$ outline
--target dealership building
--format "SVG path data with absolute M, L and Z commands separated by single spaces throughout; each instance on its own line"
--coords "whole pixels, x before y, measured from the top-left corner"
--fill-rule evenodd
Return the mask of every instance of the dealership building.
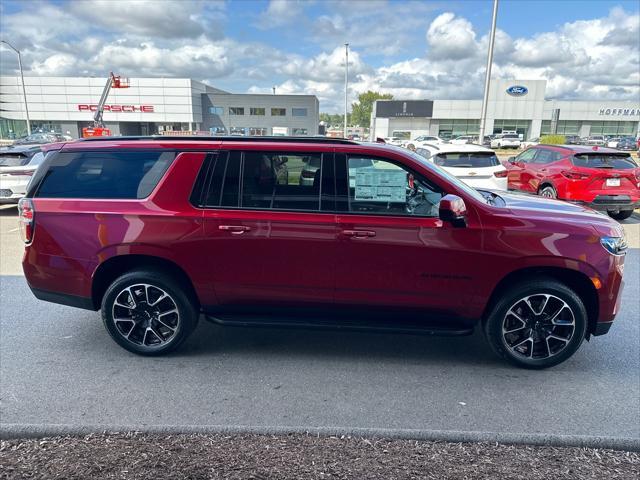
M 515 131 L 527 139 L 550 133 L 573 134 L 585 137 L 591 135 L 638 136 L 640 124 L 640 101 L 580 101 L 546 100 L 546 80 L 492 80 L 487 107 L 485 134 Z M 387 137 L 414 138 L 421 135 L 435 135 L 446 138 L 479 133 L 482 102 L 478 100 L 378 100 L 373 109 L 371 121 L 371 137 Z
M 306 95 L 233 94 L 189 78 L 130 78 L 128 88 L 112 88 L 107 99 L 104 114 L 104 122 L 114 135 L 148 135 L 174 131 L 204 132 L 214 134 L 255 135 L 314 135 L 318 133 L 319 117 L 319 103 L 316 96 Z M 75 77 L 24 77 L 28 111 L 32 130 L 54 131 L 76 137 L 80 136 L 82 129 L 93 125 L 92 118 L 106 82 L 106 78 Z M 0 138 L 16 138 L 26 134 L 26 116 L 20 77 L 0 76 Z

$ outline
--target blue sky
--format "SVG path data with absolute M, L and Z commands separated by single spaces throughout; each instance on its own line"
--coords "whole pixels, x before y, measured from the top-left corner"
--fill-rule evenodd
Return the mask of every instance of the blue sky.
M 111 70 L 130 76 L 160 76 L 191 77 L 233 92 L 269 92 L 273 85 L 282 93 L 313 93 L 320 98 L 322 110 L 336 111 L 340 104 L 343 69 L 343 42 L 351 43 L 351 98 L 369 88 L 408 98 L 477 98 L 481 94 L 492 0 L 442 1 L 341 0 L 199 1 L 159 0 L 5 1 L 0 2 L 2 36 L 22 51 L 26 75 L 104 75 Z M 548 80 L 548 94 L 556 98 L 605 98 L 638 99 L 640 78 L 640 18 L 638 1 L 500 0 L 494 76 Z M 15 55 L 2 49 L 1 73 L 15 73 Z

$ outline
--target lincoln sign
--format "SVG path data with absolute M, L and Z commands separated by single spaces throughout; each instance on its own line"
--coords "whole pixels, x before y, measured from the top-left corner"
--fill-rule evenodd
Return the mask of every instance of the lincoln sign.
M 154 112 L 154 105 L 104 105 L 104 111 L 115 112 L 121 112 L 130 113 L 135 112 L 150 113 Z M 80 104 L 77 106 L 79 111 L 96 111 L 98 105 Z

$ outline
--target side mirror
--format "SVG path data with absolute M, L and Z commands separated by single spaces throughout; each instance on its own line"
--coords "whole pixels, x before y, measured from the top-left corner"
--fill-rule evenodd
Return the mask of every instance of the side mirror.
M 512 156 L 508 158 L 508 162 L 512 164 L 515 164 L 516 162 L 516 157 L 514 156 Z
M 454 194 L 447 194 L 440 200 L 439 209 L 439 218 L 443 221 L 452 223 L 455 227 L 462 227 L 466 226 L 467 209 L 463 199 Z

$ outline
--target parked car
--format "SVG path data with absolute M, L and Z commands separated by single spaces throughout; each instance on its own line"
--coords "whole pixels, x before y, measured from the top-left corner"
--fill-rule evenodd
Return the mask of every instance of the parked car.
M 571 135 L 565 135 L 565 144 L 570 145 L 577 145 L 581 144 L 581 138 L 577 135 L 573 135 L 569 134 Z
M 520 145 L 520 148 L 524 149 L 540 144 L 540 139 L 539 137 L 535 137 L 526 141 L 522 141 Z
M 518 134 L 514 133 L 505 134 L 497 135 L 491 142 L 491 148 L 514 148 L 519 149 L 521 142 Z
M 464 136 L 459 136 L 450 140 L 450 143 L 455 145 L 459 145 L 476 143 L 478 139 L 478 137 L 477 136 L 467 135 L 462 135 Z
M 609 148 L 617 148 L 619 143 L 621 139 L 621 137 L 610 137 L 612 138 L 608 138 L 606 142 L 606 146 Z
M 404 140 L 398 137 L 384 137 L 384 139 L 385 143 L 398 146 L 402 146 L 401 145 Z
M 416 143 L 416 147 L 418 143 L 446 143 L 446 141 L 440 137 L 439 136 L 421 135 L 412 140 L 412 141 Z
M 20 199 L 25 195 L 27 186 L 38 166 L 42 161 L 44 156 L 39 146 L 24 145 L 16 146 L 12 146 L 0 149 L 0 204 L 17 204 Z
M 616 149 L 620 150 L 625 151 L 634 151 L 638 149 L 637 142 L 635 137 L 622 137 L 617 143 Z
M 97 139 L 47 145 L 45 159 L 20 202 L 20 225 L 25 244 L 23 267 L 28 285 L 38 299 L 94 310 L 100 309 L 107 332 L 121 347 L 141 355 L 161 355 L 177 348 L 194 330 L 201 312 L 220 325 L 336 328 L 387 332 L 464 335 L 481 328 L 496 354 L 521 367 L 545 369 L 571 357 L 586 338 L 608 332 L 620 307 L 620 290 L 626 247 L 623 229 L 618 223 L 585 207 L 535 197 L 475 190 L 438 166 L 413 152 L 381 144 L 361 144 L 342 139 L 238 137 L 185 138 Z M 292 175 L 286 185 L 277 182 L 275 165 L 280 157 L 313 156 L 320 158 L 320 185 L 300 185 Z
M 40 145 L 49 143 L 65 141 L 65 139 L 62 135 L 53 133 L 45 133 L 37 132 L 14 141 L 13 145 Z
M 537 194 L 547 198 L 564 200 L 584 205 L 599 211 L 604 211 L 617 220 L 622 220 L 631 216 L 635 208 L 640 208 L 640 169 L 629 154 L 605 147 L 561 146 L 540 145 L 526 150 L 516 157 L 510 157 L 508 167 L 508 189 Z
M 603 146 L 606 144 L 605 139 L 605 137 L 601 135 L 593 135 L 588 137 L 586 141 L 586 145 L 597 146 Z
M 470 186 L 477 189 L 502 190 L 507 191 L 507 170 L 498 159 L 494 151 L 478 145 L 470 145 L 441 144 L 439 145 L 426 145 L 422 148 L 419 148 L 416 152 L 431 161 Z

